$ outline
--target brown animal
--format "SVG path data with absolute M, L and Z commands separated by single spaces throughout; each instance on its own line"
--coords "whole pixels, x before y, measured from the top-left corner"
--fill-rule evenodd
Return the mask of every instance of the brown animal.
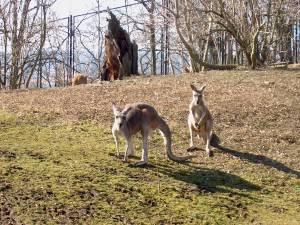
M 83 84 L 87 84 L 87 76 L 86 76 L 79 74 L 74 74 L 74 76 L 72 80 L 72 86 Z
M 171 132 L 168 125 L 155 109 L 155 108 L 147 104 L 143 103 L 135 103 L 124 106 L 126 107 L 123 110 L 117 107 L 113 103 L 113 111 L 115 118 L 114 125 L 113 123 L 112 131 L 115 141 L 117 152 L 117 156 L 119 156 L 119 135 L 121 134 L 125 136 L 127 146 L 124 157 L 124 161 L 127 162 L 129 156 L 134 155 L 134 147 L 132 141 L 133 136 L 139 132 L 141 132 L 143 141 L 143 145 L 141 161 L 137 165 L 141 166 L 148 163 L 148 139 L 150 135 L 154 130 L 158 129 L 161 133 L 164 139 L 166 147 L 166 151 L 168 158 L 174 161 L 181 162 L 185 161 L 196 156 L 182 156 L 184 157 L 175 156 L 172 150 Z
M 212 136 L 213 120 L 212 116 L 210 112 L 206 106 L 203 99 L 203 93 L 206 86 L 202 86 L 199 90 L 194 85 L 190 84 L 193 94 L 192 101 L 190 104 L 189 108 L 188 125 L 190 133 L 190 150 L 191 150 L 195 149 L 194 142 L 194 134 L 196 134 L 201 137 L 202 137 L 206 146 L 206 151 L 208 156 L 211 157 L 213 154 L 210 149 L 210 143 Z
M 192 70 L 189 66 L 185 66 L 183 70 L 184 70 L 185 73 L 191 73 L 192 71 Z
M 118 79 L 122 79 L 123 77 L 123 68 L 122 64 L 120 60 L 120 50 L 116 42 L 111 33 L 112 32 L 108 32 L 105 36 L 105 57 L 102 74 L 102 79 L 112 81 Z

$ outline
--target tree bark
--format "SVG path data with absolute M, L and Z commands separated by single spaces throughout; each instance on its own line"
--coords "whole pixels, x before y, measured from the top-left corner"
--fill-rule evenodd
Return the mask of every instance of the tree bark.
M 123 75 L 129 75 L 137 73 L 137 63 L 138 57 L 137 46 L 135 42 L 131 42 L 129 35 L 120 25 L 120 21 L 116 17 L 110 10 L 109 13 L 111 18 L 108 21 L 108 30 L 106 35 L 105 58 L 102 68 L 101 79 L 106 80 L 112 78 L 112 77 L 120 79 Z M 118 49 L 117 51 L 110 51 L 109 48 Z M 110 60 L 114 60 L 113 64 Z M 119 70 L 119 67 L 123 69 Z M 118 60 L 115 59 L 118 58 Z M 135 62 L 132 61 L 135 60 Z
M 39 61 L 41 60 L 42 56 L 42 51 L 46 40 L 47 24 L 47 14 L 46 7 L 44 4 L 42 7 L 43 18 L 41 34 L 40 39 L 40 43 L 39 48 L 36 59 L 35 58 L 34 63 L 31 69 L 31 71 L 25 85 L 26 89 L 27 88 L 29 87 L 30 83 L 31 80 L 36 67 Z
M 154 14 L 155 4 L 155 0 L 151 0 L 151 4 L 149 12 L 150 22 L 149 26 L 150 34 L 150 40 L 151 58 L 151 74 L 156 75 L 156 69 L 157 71 L 156 64 L 157 63 L 156 56 L 156 42 L 155 25 L 155 19 Z
M 18 20 L 19 16 L 18 14 L 19 6 L 20 2 L 18 0 L 14 0 L 12 1 L 13 19 L 12 42 L 12 65 L 10 81 L 10 88 L 13 89 L 17 89 L 18 87 L 18 81 L 20 77 L 19 74 L 20 54 L 21 56 L 22 49 L 24 45 L 24 33 L 26 29 L 27 25 L 27 21 L 29 10 L 29 6 L 31 2 L 31 0 L 26 0 L 24 1 L 21 13 L 21 17 L 19 27 L 18 24 Z

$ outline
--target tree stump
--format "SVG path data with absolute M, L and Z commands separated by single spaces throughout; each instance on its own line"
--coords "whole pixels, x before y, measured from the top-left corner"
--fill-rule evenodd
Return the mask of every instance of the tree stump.
M 110 81 L 118 79 L 122 79 L 124 75 L 138 74 L 138 47 L 134 40 L 132 43 L 127 32 L 120 26 L 120 22 L 112 12 L 108 10 L 110 17 L 108 20 L 108 29 L 105 36 L 105 52 L 104 61 L 102 66 L 101 79 L 104 80 L 110 80 Z

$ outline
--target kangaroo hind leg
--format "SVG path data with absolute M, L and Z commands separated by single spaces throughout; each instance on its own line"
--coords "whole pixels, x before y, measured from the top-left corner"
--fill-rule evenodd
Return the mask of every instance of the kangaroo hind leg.
M 207 121 L 206 126 L 205 133 L 204 135 L 206 140 L 204 140 L 205 144 L 206 144 L 206 148 L 205 149 L 208 156 L 211 157 L 213 156 L 213 152 L 211 150 L 210 141 L 211 143 L 212 135 L 212 125 L 211 121 Z
M 147 164 L 148 162 L 148 145 L 149 131 L 147 130 L 143 130 L 145 131 L 142 131 L 143 144 L 142 149 L 142 154 L 141 161 L 135 165 L 139 166 L 143 166 Z

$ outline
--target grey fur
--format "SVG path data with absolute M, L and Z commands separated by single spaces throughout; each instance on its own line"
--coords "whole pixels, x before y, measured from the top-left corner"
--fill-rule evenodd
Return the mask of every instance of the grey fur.
M 124 162 L 128 161 L 128 156 L 134 155 L 134 151 L 132 142 L 132 138 L 136 133 L 141 132 L 143 140 L 143 149 L 142 153 L 141 162 L 137 165 L 143 165 L 148 163 L 148 138 L 150 134 L 153 131 L 157 129 L 159 130 L 164 138 L 165 143 L 166 147 L 166 151 L 168 158 L 174 161 L 180 162 L 185 161 L 195 156 L 189 156 L 179 157 L 174 155 L 172 151 L 171 144 L 171 132 L 166 122 L 160 117 L 155 109 L 151 106 L 147 104 L 143 103 L 133 103 L 135 104 L 126 105 L 124 109 L 122 110 L 113 104 L 113 111 L 115 119 L 112 129 L 117 151 L 117 155 L 121 154 L 119 153 L 119 135 L 121 134 L 125 136 L 127 147 L 124 156 Z
M 193 85 L 191 84 L 193 95 L 189 108 L 188 125 L 190 133 L 190 148 L 194 148 L 194 135 L 196 134 L 201 137 L 202 137 L 206 146 L 206 151 L 208 155 L 208 156 L 212 156 L 212 153 L 210 149 L 210 142 L 212 137 L 213 119 L 211 114 L 205 104 L 203 98 L 203 93 L 206 86 L 202 86 L 199 90 Z

